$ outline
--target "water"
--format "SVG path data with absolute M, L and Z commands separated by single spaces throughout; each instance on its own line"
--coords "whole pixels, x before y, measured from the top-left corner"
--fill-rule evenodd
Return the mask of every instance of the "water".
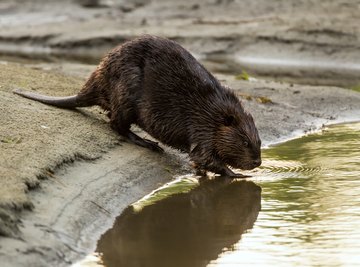
M 327 85 L 338 86 L 346 88 L 357 88 L 360 83 L 360 66 L 359 61 L 355 59 L 351 61 L 338 58 L 337 59 L 311 54 L 310 56 L 305 53 L 301 55 L 290 51 L 284 51 L 278 47 L 273 51 L 269 46 L 264 55 L 261 51 L 241 51 L 235 54 L 215 54 L 200 58 L 205 65 L 211 70 L 222 73 L 226 73 L 232 75 L 238 75 L 245 70 L 252 75 L 259 78 L 269 78 L 271 80 L 308 85 Z M 277 51 L 281 51 L 280 55 Z
M 119 266 L 181 266 L 185 267 L 198 266 L 342 266 L 360 266 L 360 123 L 332 126 L 322 132 L 291 141 L 263 151 L 263 167 L 251 172 L 253 177 L 247 180 L 235 181 L 220 177 L 210 180 L 197 179 L 190 177 L 183 177 L 159 189 L 126 209 L 115 222 L 114 227 L 105 233 L 98 242 L 96 253 L 79 265 L 81 266 Z

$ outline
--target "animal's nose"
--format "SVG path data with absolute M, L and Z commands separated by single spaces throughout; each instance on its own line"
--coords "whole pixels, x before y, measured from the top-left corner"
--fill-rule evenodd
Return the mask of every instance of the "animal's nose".
M 260 158 L 253 161 L 253 166 L 256 167 L 260 166 L 262 162 Z

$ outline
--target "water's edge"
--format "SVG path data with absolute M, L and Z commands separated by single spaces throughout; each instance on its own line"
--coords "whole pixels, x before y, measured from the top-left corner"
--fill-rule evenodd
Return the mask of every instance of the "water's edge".
M 31 191 L 31 198 L 35 205 L 35 211 L 26 213 L 22 218 L 23 241 L 7 238 L 2 239 L 2 249 L 4 266 L 22 266 L 29 263 L 29 266 L 68 266 L 86 255 L 95 249 L 96 243 L 101 234 L 110 228 L 115 218 L 129 205 L 163 184 L 173 179 L 184 172 L 189 172 L 188 162 L 184 156 L 173 150 L 169 150 L 161 156 L 128 143 L 122 143 L 122 145 L 110 151 L 100 159 L 92 162 L 76 162 L 59 170 L 54 174 L 55 178 L 43 181 L 40 189 Z M 243 100 L 245 106 L 253 115 L 262 134 L 264 147 L 286 139 L 301 137 L 306 132 L 320 130 L 324 124 L 338 122 L 348 122 L 360 117 L 360 110 L 357 104 L 360 100 L 358 93 L 338 88 L 324 88 L 320 90 L 274 83 L 251 83 L 232 80 L 228 77 L 220 76 L 233 88 L 242 92 L 262 94 L 270 92 L 274 104 L 260 104 L 250 100 Z M 309 109 L 307 96 L 317 103 L 310 106 L 319 112 L 304 112 Z M 298 90 L 304 90 L 304 95 L 294 101 L 295 96 L 299 96 Z M 330 94 L 335 98 L 327 100 L 323 97 Z M 282 125 L 275 125 L 272 120 L 280 120 Z M 296 106 L 291 102 L 296 102 Z

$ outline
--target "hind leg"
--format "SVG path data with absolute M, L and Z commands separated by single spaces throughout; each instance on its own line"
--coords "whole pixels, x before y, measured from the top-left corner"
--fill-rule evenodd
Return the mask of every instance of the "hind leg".
M 112 129 L 116 131 L 121 135 L 127 138 L 133 143 L 140 146 L 147 148 L 153 151 L 161 152 L 164 150 L 157 144 L 159 143 L 146 139 L 142 138 L 130 130 L 131 123 L 135 122 L 135 119 L 129 119 L 125 120 L 123 114 L 117 114 L 114 117 L 114 113 L 111 113 L 111 117 L 110 124 Z M 131 118 L 134 116 L 127 116 L 127 118 Z
M 163 151 L 156 142 L 142 138 L 131 131 L 130 128 L 131 124 L 136 123 L 138 119 L 137 116 L 138 103 L 142 93 L 142 80 L 143 72 L 139 65 L 140 63 L 130 59 L 123 58 L 115 64 L 116 68 L 118 73 L 123 73 L 110 92 L 109 100 L 111 109 L 109 110 L 110 124 L 113 129 L 133 143 L 154 151 Z M 121 61 L 126 61 L 126 63 L 122 63 Z
M 159 152 L 163 152 L 163 149 L 157 144 L 159 143 L 143 138 L 142 138 L 137 135 L 131 131 L 129 130 L 127 134 L 128 139 L 133 142 L 133 143 L 143 147 L 145 147 L 151 150 Z

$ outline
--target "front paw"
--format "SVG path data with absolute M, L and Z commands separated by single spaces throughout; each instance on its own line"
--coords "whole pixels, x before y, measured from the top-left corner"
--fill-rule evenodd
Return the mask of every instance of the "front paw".
M 223 167 L 225 168 L 218 174 L 222 174 L 220 175 L 225 176 L 232 178 L 232 179 L 239 178 L 247 178 L 252 176 L 249 175 L 244 175 L 240 173 L 236 173 L 231 170 L 231 169 L 227 167 Z

